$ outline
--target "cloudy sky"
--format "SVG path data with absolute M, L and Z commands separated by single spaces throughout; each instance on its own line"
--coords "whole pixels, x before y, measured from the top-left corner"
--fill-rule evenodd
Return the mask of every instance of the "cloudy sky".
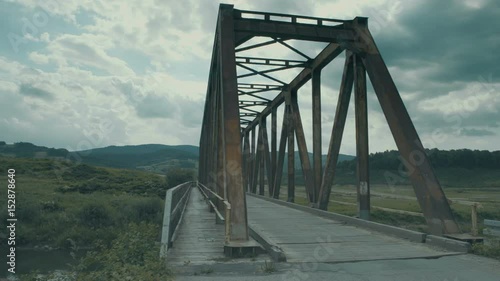
M 57 0 L 0 0 L 0 108 L 0 139 L 9 142 L 28 141 L 40 145 L 78 150 L 113 145 L 152 143 L 198 145 L 203 107 L 218 7 L 218 2 L 210 0 L 129 0 L 125 1 Z M 346 19 L 362 16 L 369 16 L 369 27 L 387 64 L 425 146 L 446 149 L 466 148 L 500 150 L 500 31 L 500 2 L 484 0 L 401 1 L 305 0 L 294 1 L 236 0 L 231 3 L 238 9 L 267 11 Z M 323 135 L 324 148 L 326 152 L 334 114 L 343 60 L 342 56 L 323 71 L 322 79 Z M 396 148 L 374 94 L 369 92 L 370 148 L 372 152 Z M 306 135 L 311 136 L 310 83 L 298 92 Z M 355 154 L 353 109 L 351 107 L 341 152 Z M 317 53 L 323 45 L 291 42 L 307 54 Z M 290 51 L 274 47 L 257 52 L 258 55 L 280 55 Z M 280 77 L 291 79 L 294 75 L 290 73 Z

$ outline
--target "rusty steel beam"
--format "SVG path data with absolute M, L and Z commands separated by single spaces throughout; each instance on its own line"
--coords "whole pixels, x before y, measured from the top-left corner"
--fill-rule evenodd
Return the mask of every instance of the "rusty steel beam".
M 264 98 L 260 96 L 255 95 L 248 93 L 244 93 L 246 92 L 239 91 L 243 93 L 242 94 L 238 94 L 239 96 L 242 95 L 247 95 L 258 99 L 267 103 L 271 102 L 272 101 L 266 98 Z
M 245 65 L 240 63 L 236 63 L 236 65 L 253 73 L 257 75 L 259 75 L 266 78 L 281 84 L 283 85 L 287 84 L 282 81 L 278 79 L 264 73 L 258 71 L 250 67 L 246 66 Z
M 297 100 L 297 91 L 291 91 L 291 113 L 294 126 L 295 133 L 303 175 L 304 179 L 305 187 L 309 202 L 313 205 L 315 196 L 314 192 L 314 181 L 308 152 L 305 137 L 299 108 Z
M 358 217 L 361 219 L 370 220 L 370 194 L 369 171 L 369 157 L 368 122 L 367 102 L 366 73 L 363 63 L 359 55 L 354 55 L 354 71 L 355 89 L 354 93 L 355 100 L 356 145 L 357 173 L 357 188 L 358 210 Z
M 302 52 L 290 45 L 284 42 L 284 40 L 277 39 L 276 38 L 277 42 L 291 50 L 297 54 L 303 57 L 309 61 L 311 58 Z
M 217 129 L 217 137 L 216 148 L 217 154 L 216 156 L 217 170 L 215 174 L 216 180 L 216 190 L 214 190 L 217 194 L 223 198 L 226 198 L 226 190 L 225 186 L 226 181 L 226 177 L 224 153 L 224 124 L 222 110 L 219 109 L 223 107 L 221 94 L 216 96 L 216 108 L 218 108 L 217 113 L 216 119 Z M 219 212 L 223 212 L 223 203 L 218 200 L 213 199 L 216 206 Z
M 293 65 L 291 66 L 284 66 L 276 68 L 269 69 L 258 71 L 251 73 L 244 74 L 238 75 L 238 78 L 244 78 L 269 73 L 286 70 L 299 67 L 303 67 L 306 65 Z M 277 90 L 279 90 L 278 88 Z
M 353 61 L 351 52 L 346 51 L 346 60 L 342 79 L 333 128 L 332 131 L 328 153 L 319 196 L 319 208 L 323 210 L 327 210 L 331 188 L 332 187 L 335 174 L 335 170 L 338 159 L 339 152 L 346 119 L 353 82 Z
M 263 118 L 261 122 L 262 127 L 263 131 L 262 139 L 263 143 L 263 164 L 265 168 L 265 175 L 267 179 L 268 184 L 269 194 L 272 194 L 271 191 L 272 167 L 271 169 L 271 159 L 269 147 L 269 141 L 267 129 L 267 122 L 266 118 Z
M 239 48 L 235 50 L 236 53 L 245 51 L 269 45 L 276 43 L 278 42 L 275 39 L 264 42 L 244 47 Z M 236 32 L 236 34 L 240 33 L 242 32 Z M 246 34 L 245 32 L 244 34 Z
M 295 127 L 291 102 L 291 93 L 289 92 L 287 96 L 286 107 L 288 107 L 287 113 L 288 125 L 287 127 L 288 131 L 288 138 L 287 136 L 288 144 L 287 150 L 288 154 L 288 162 L 287 166 L 288 172 L 288 178 L 287 183 L 288 189 L 287 198 L 287 202 L 294 202 L 295 196 L 295 152 L 294 147 Z
M 261 89 L 282 88 L 282 85 L 271 84 L 253 83 L 238 83 L 238 88 L 241 89 Z
M 250 173 L 250 180 L 249 178 L 250 186 L 250 192 L 253 192 L 255 181 L 254 183 L 255 164 L 254 164 L 256 160 L 256 128 L 254 128 L 251 132 L 251 144 L 250 148 L 251 154 Z
M 218 20 L 219 40 L 219 51 L 221 78 L 221 89 L 223 120 L 224 148 L 225 182 L 224 182 L 228 200 L 231 205 L 231 218 L 230 241 L 249 241 L 245 192 L 242 183 L 241 154 L 241 138 L 239 114 L 236 66 L 235 53 L 235 22 L 233 17 L 234 13 L 232 5 L 220 5 L 220 15 Z
M 278 59 L 272 58 L 250 57 L 244 57 L 240 56 L 242 57 L 236 57 L 236 59 L 237 63 L 250 64 L 260 65 L 273 66 L 305 66 L 307 62 L 307 61 L 300 60 Z
M 310 23 L 312 20 L 317 25 L 322 25 L 325 23 L 335 24 L 348 22 L 347 20 L 343 20 L 330 18 L 324 18 L 308 16 L 290 14 L 276 13 L 270 12 L 254 11 L 235 9 L 235 18 L 244 18 L 244 15 L 250 15 L 254 16 L 257 15 L 261 16 L 261 20 L 269 21 L 274 19 L 272 18 L 280 18 L 280 21 L 287 21 L 283 19 L 289 19 L 289 22 L 295 23 L 304 20 Z
M 257 101 L 241 100 L 240 101 L 240 106 L 242 105 L 259 106 L 264 106 L 268 104 L 265 102 Z
M 314 207 L 317 207 L 322 177 L 322 134 L 321 111 L 321 69 L 314 69 L 312 75 L 312 103 L 313 137 L 313 162 L 314 184 L 314 195 L 312 203 L 315 203 Z
M 260 115 L 261 117 L 267 116 L 271 113 L 273 109 L 281 105 L 284 101 L 285 93 L 290 89 L 298 89 L 306 83 L 311 77 L 312 73 L 312 69 L 321 69 L 324 67 L 339 55 L 344 49 L 339 45 L 334 43 L 331 43 L 316 56 L 316 58 L 312 60 L 310 64 L 310 68 L 306 68 L 301 71 L 287 86 L 278 96 L 273 99 L 265 109 L 263 109 Z M 247 126 L 245 130 L 249 130 L 258 124 L 257 118 L 248 126 Z
M 259 184 L 259 175 L 261 171 L 260 166 L 261 166 L 262 150 L 262 131 L 260 126 L 259 125 L 259 129 L 257 132 L 256 153 L 256 155 L 254 165 L 253 185 L 252 189 L 252 193 L 256 194 L 257 192 L 257 187 Z
M 241 94 L 239 95 L 253 95 L 255 94 L 269 92 L 274 91 L 278 91 L 282 90 L 282 87 L 275 87 L 277 88 L 264 89 L 260 89 L 248 92 L 246 92 L 240 91 Z
M 235 20 L 235 32 L 244 32 L 256 36 L 261 36 L 278 37 L 281 39 L 292 39 L 312 41 L 316 42 L 341 43 L 351 41 L 355 41 L 356 38 L 353 30 L 342 23 L 336 26 L 332 26 L 314 25 L 298 23 L 291 23 L 276 21 L 265 21 L 253 19 L 247 19 L 239 18 Z
M 372 37 L 366 26 L 360 24 L 359 31 L 366 47 L 364 56 L 362 57 L 367 72 L 385 116 L 403 161 L 409 172 L 409 177 L 412 183 L 418 201 L 428 225 L 430 233 L 438 235 L 460 233 L 461 231 L 454 218 L 451 208 L 431 165 L 421 141 L 389 72 Z
M 269 181 L 270 193 L 270 197 L 272 197 L 274 193 L 274 186 L 276 170 L 277 160 L 277 150 L 276 152 L 277 146 L 277 110 L 275 107 L 272 111 L 271 118 L 271 176 Z
M 288 116 L 288 112 L 289 108 L 285 106 L 284 114 L 283 118 L 279 149 L 278 152 L 278 159 L 276 169 L 274 174 L 273 193 L 273 198 L 278 199 L 280 194 L 281 186 L 281 182 L 283 173 L 283 169 L 287 142 L 287 137 L 289 122 Z
M 243 139 L 244 144 L 243 147 L 243 179 L 244 187 L 245 191 L 248 191 L 249 187 L 249 183 L 250 165 L 250 148 L 249 137 L 249 133 L 245 133 Z

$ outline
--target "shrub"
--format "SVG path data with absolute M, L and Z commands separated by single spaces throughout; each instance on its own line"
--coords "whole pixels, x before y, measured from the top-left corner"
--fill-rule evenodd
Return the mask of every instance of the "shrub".
M 88 252 L 86 256 L 77 267 L 77 280 L 93 280 L 91 281 L 109 280 L 172 280 L 172 272 L 166 267 L 165 260 L 158 258 L 158 245 L 154 242 L 160 228 L 153 224 L 142 223 L 138 224 L 129 224 L 126 230 L 121 233 L 112 243 L 110 247 L 100 245 L 97 251 Z
M 82 224 L 87 226 L 96 228 L 100 227 L 109 226 L 113 224 L 113 219 L 111 214 L 112 210 L 105 205 L 94 202 L 85 205 L 81 208 L 77 215 L 81 223 Z
M 40 218 L 40 214 L 41 208 L 40 203 L 27 199 L 29 200 L 16 200 L 17 205 L 16 206 L 16 216 L 19 221 L 30 223 L 38 223 Z
M 189 181 L 193 181 L 194 179 L 194 170 L 188 169 L 172 169 L 167 172 L 166 178 L 167 176 L 168 188 L 172 188 L 178 185 Z

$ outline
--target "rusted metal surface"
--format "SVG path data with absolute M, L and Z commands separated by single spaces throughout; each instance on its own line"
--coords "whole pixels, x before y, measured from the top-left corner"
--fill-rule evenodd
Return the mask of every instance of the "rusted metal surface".
M 366 72 L 360 56 L 356 55 L 354 58 L 354 72 L 355 88 L 354 92 L 355 108 L 356 138 L 357 179 L 358 216 L 360 219 L 370 220 L 370 195 L 369 172 L 369 162 L 368 123 L 366 87 Z
M 280 194 L 281 187 L 281 183 L 283 172 L 283 168 L 285 156 L 285 151 L 287 143 L 288 126 L 289 126 L 288 112 L 289 108 L 285 107 L 284 115 L 283 119 L 282 130 L 280 139 L 280 143 L 278 153 L 278 160 L 276 170 L 274 175 L 273 192 L 273 198 L 278 199 Z
M 263 152 L 263 175 L 264 173 L 264 166 L 265 168 L 265 175 L 267 179 L 269 196 L 273 195 L 272 194 L 271 188 L 272 184 L 272 176 L 271 161 L 271 157 L 269 147 L 269 141 L 267 129 L 267 122 L 266 118 L 263 118 L 261 124 L 263 130 L 262 130 Z
M 231 234 L 230 236 L 232 241 L 238 240 L 245 241 L 249 241 L 245 195 L 245 190 L 243 190 L 241 163 L 241 139 L 239 114 L 235 52 L 233 8 L 231 5 L 221 5 L 218 27 L 220 33 L 219 38 L 219 45 L 221 73 L 221 93 L 222 101 L 224 145 L 223 149 L 224 153 L 225 183 L 225 189 L 229 203 L 231 204 Z
M 313 199 L 310 201 L 315 204 L 318 204 L 319 195 L 321 184 L 323 167 L 322 166 L 322 133 L 321 110 L 321 69 L 314 69 L 312 75 L 312 93 L 313 135 L 313 162 L 314 184 L 314 188 Z
M 286 98 L 286 107 L 288 108 L 287 113 L 288 126 L 287 127 L 288 131 L 287 138 L 288 142 L 287 151 L 288 160 L 287 167 L 288 171 L 287 188 L 288 186 L 287 193 L 287 202 L 294 202 L 295 198 L 295 149 L 294 134 L 295 124 L 292 111 L 291 98 L 292 95 L 296 95 L 296 93 L 291 93 L 289 92 Z
M 270 196 L 273 196 L 274 192 L 274 188 L 275 176 L 277 167 L 277 114 L 277 110 L 275 107 L 272 111 L 271 118 L 271 174 L 269 182 L 270 192 Z
M 303 129 L 301 117 L 297 99 L 297 92 L 292 90 L 291 95 L 291 111 L 292 117 L 299 154 L 304 180 L 306 191 L 308 195 L 309 202 L 314 203 L 315 194 L 314 187 L 314 181 L 312 173 L 310 161 Z

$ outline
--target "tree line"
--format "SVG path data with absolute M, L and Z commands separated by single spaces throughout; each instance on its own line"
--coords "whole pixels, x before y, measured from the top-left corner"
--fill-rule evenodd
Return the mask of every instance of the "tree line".
M 500 169 L 500 151 L 474 150 L 467 149 L 447 150 L 440 150 L 435 148 L 433 149 L 426 149 L 426 153 L 431 163 L 434 168 L 458 168 L 473 169 L 477 168 L 494 169 Z M 393 150 L 388 151 L 373 153 L 369 155 L 369 163 L 370 169 L 376 170 L 381 169 L 396 170 L 400 167 L 402 162 L 399 151 Z M 356 159 L 345 161 L 338 163 L 338 169 L 356 170 Z

